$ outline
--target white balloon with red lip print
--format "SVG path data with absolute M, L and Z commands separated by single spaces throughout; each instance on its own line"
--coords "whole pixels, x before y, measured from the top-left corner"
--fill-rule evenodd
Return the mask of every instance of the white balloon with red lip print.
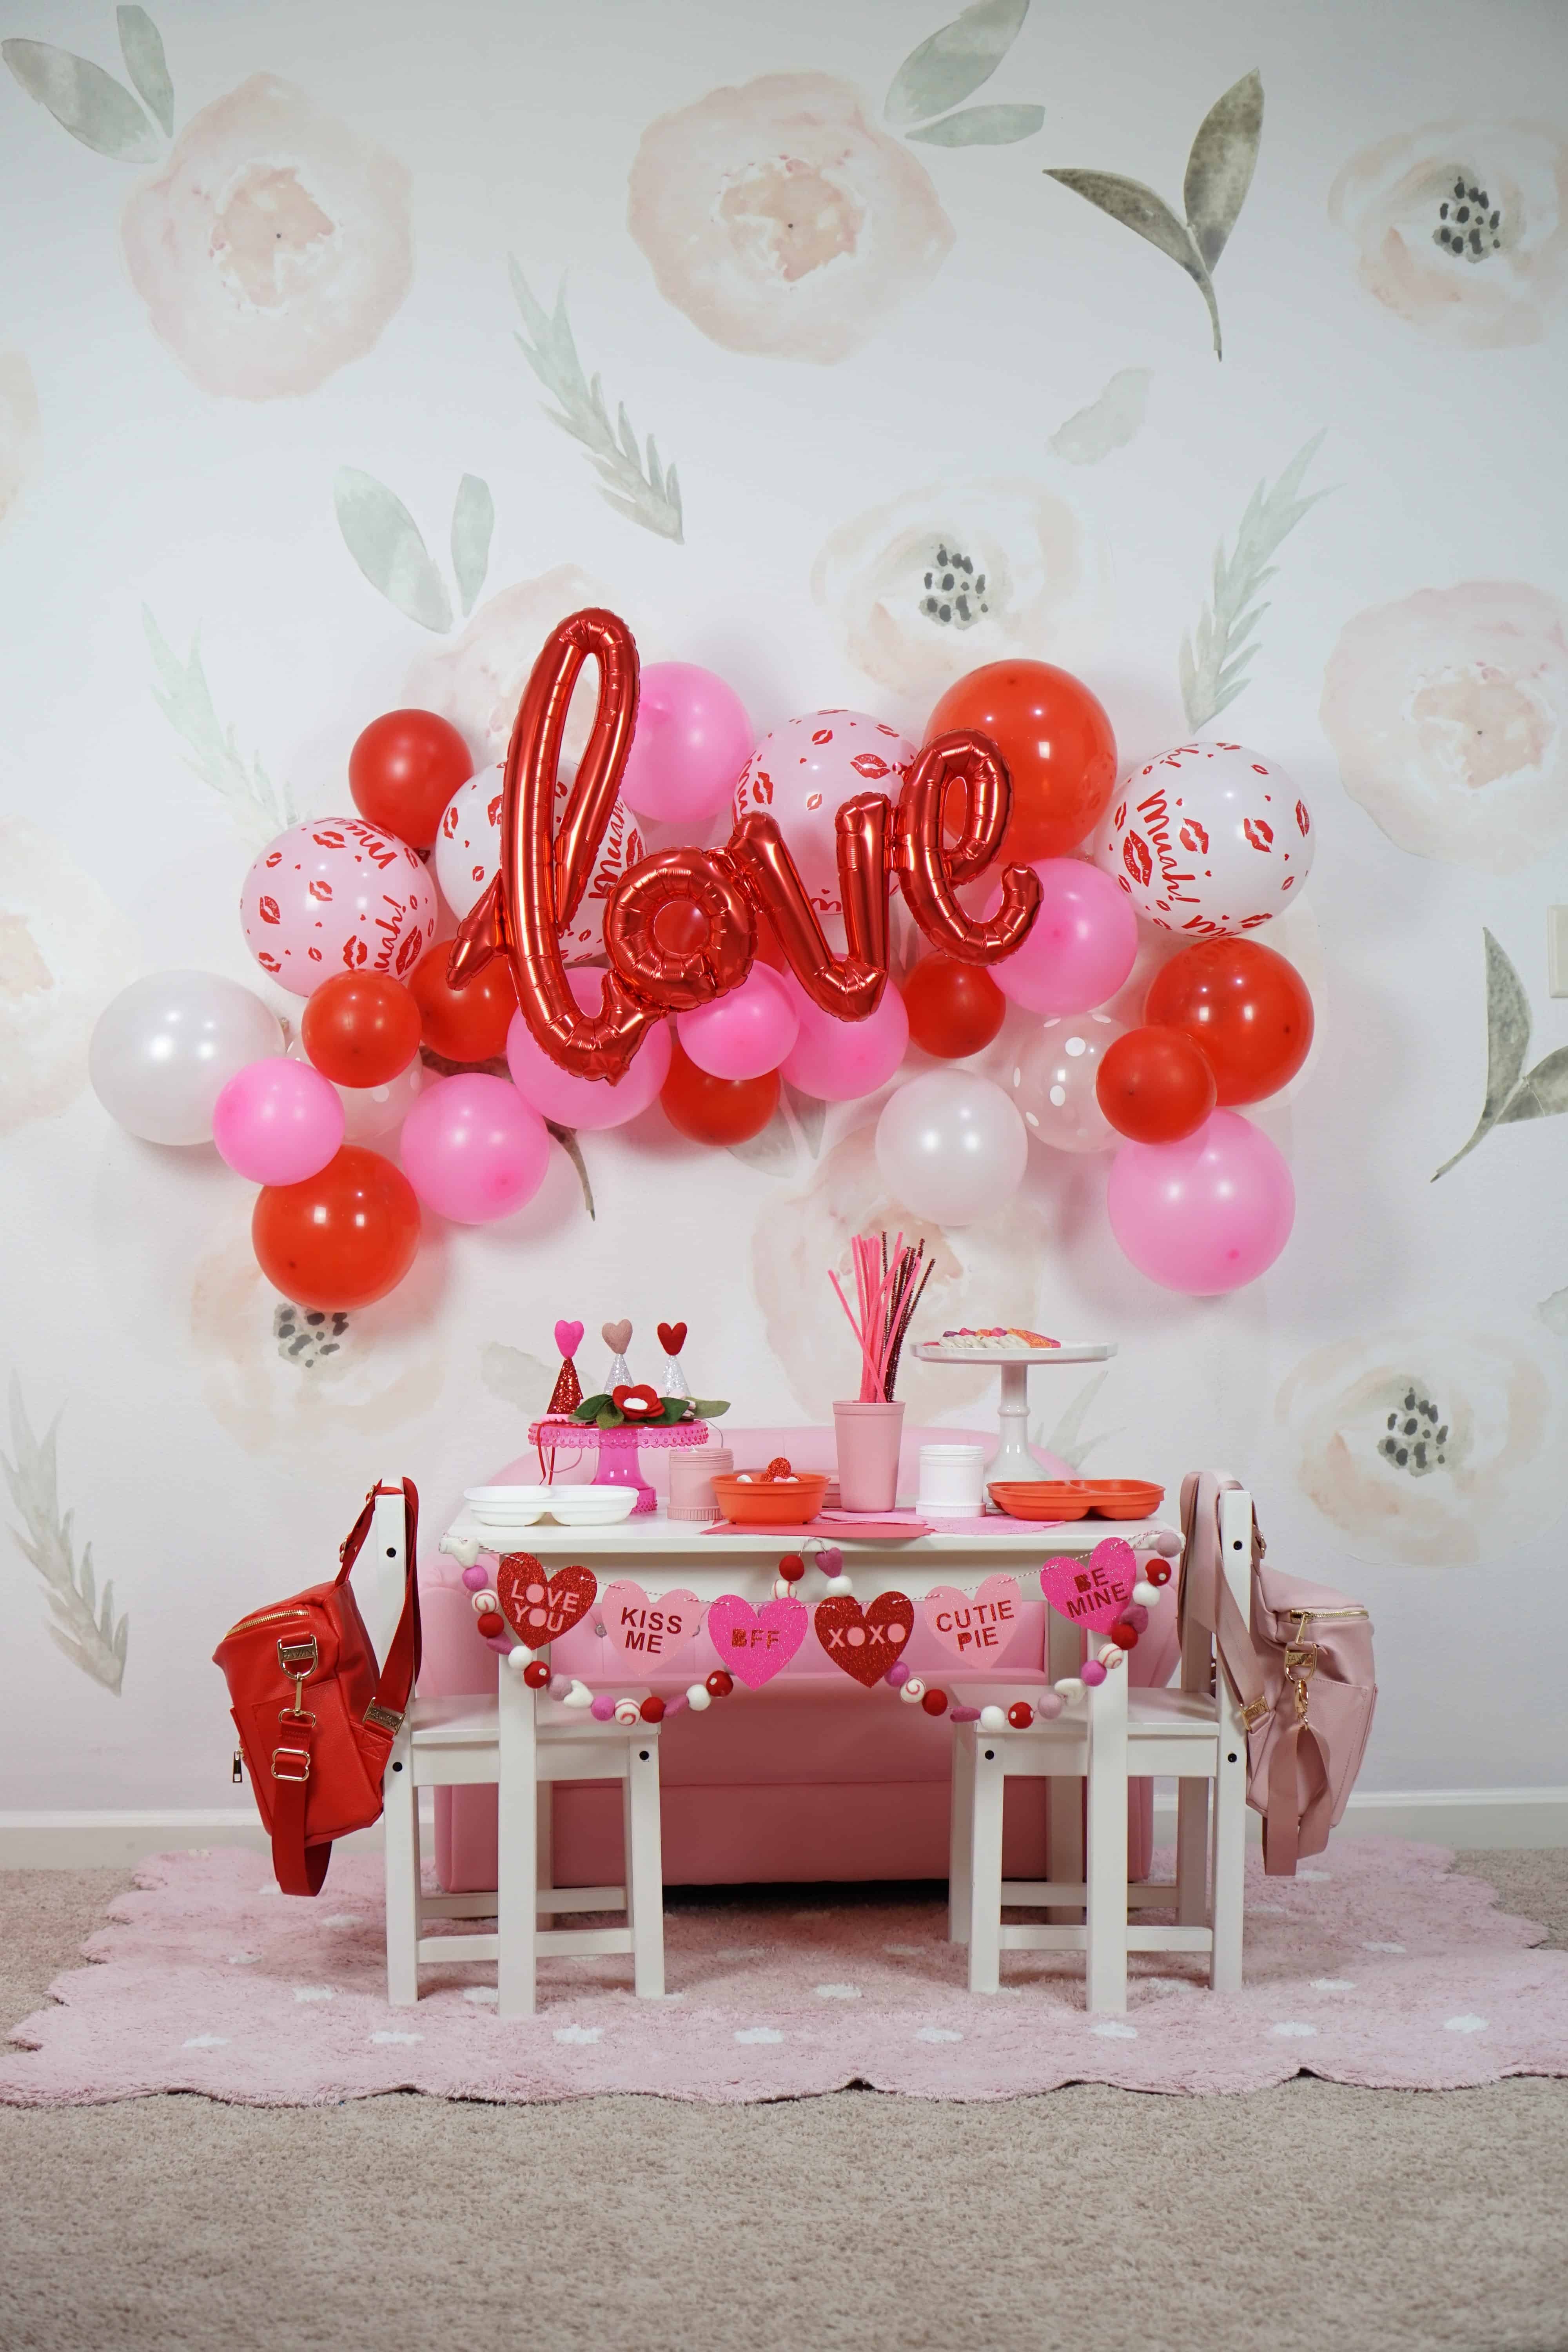
M 504 761 L 483 768 L 459 786 L 443 814 L 435 843 L 434 862 L 441 895 L 459 920 L 469 913 L 493 880 L 500 864 Z M 635 820 L 623 800 L 616 800 L 586 892 L 562 945 L 568 964 L 602 952 L 604 907 L 616 881 L 644 856 L 644 845 Z M 559 827 L 571 787 L 571 766 L 563 761 L 553 801 L 554 822 Z
M 867 793 L 882 793 L 895 804 L 917 747 L 890 726 L 867 714 L 847 710 L 825 710 L 789 719 L 762 740 L 739 779 L 732 805 L 735 823 L 757 810 L 773 816 L 795 861 L 811 902 L 820 916 L 842 915 L 837 858 L 836 816 L 842 804 Z
M 309 996 L 323 981 L 342 971 L 367 970 L 405 981 L 437 935 L 437 889 L 421 857 L 397 836 L 356 816 L 308 820 L 278 835 L 252 864 L 241 892 L 241 915 L 245 941 L 258 963 L 281 987 L 300 996 Z
M 1312 864 L 1316 833 L 1306 803 L 1280 765 L 1242 744 L 1217 741 L 1177 746 L 1135 769 L 1121 782 L 1094 838 L 1095 862 L 1128 893 L 1138 911 L 1158 928 L 1190 939 L 1254 930 L 1295 902 Z

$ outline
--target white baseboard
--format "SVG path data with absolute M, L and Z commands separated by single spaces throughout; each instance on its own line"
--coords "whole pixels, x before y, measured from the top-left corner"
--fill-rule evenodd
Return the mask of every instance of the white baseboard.
M 198 1810 L 0 1811 L 0 1868 L 129 1866 L 150 1853 L 171 1849 L 238 1844 L 264 1853 L 269 1843 L 254 1810 L 226 1809 Z M 1390 1835 L 1460 1848 L 1527 1850 L 1568 1846 L 1568 1787 L 1354 1793 L 1336 1836 Z M 345 1851 L 380 1852 L 380 1823 L 340 1842 Z M 1174 1805 L 1156 1796 L 1156 1838 L 1173 1835 Z M 1261 1830 L 1258 1816 L 1248 1815 L 1254 1836 Z

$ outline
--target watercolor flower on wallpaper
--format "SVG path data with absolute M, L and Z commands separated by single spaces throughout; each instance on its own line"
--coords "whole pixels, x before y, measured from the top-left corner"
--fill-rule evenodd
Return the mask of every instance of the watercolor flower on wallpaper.
M 1314 1349 L 1289 1375 L 1278 1393 L 1276 1415 L 1294 1447 L 1294 1475 L 1303 1494 L 1337 1528 L 1358 1559 L 1424 1566 L 1459 1566 L 1496 1556 L 1499 1544 L 1525 1541 L 1552 1525 L 1568 1507 L 1568 1418 L 1561 1374 L 1544 1344 L 1486 1333 L 1400 1330 L 1352 1339 Z
M 919 701 L 923 713 L 942 689 L 970 669 L 1016 652 L 1060 661 L 1065 634 L 1089 635 L 1101 614 L 1109 568 L 1103 543 L 1064 493 L 1036 479 L 962 477 L 920 488 L 868 509 L 838 528 L 824 544 L 812 569 L 812 593 L 830 616 L 848 660 L 877 684 Z
M 1357 614 L 1346 625 L 1327 666 L 1321 713 L 1347 790 L 1396 845 L 1417 855 L 1494 874 L 1513 873 L 1546 854 L 1568 830 L 1568 612 L 1554 596 L 1521 582 L 1476 582 L 1429 591 Z
M 1359 282 L 1373 297 L 1426 337 L 1453 348 L 1491 349 L 1539 341 L 1568 278 L 1568 142 L 1559 131 L 1530 122 L 1469 122 L 1455 119 L 1391 137 L 1354 156 L 1337 175 L 1327 201 L 1331 221 L 1355 240 Z
M 174 94 L 161 38 L 145 8 L 130 5 L 116 11 L 126 70 L 140 98 L 90 60 L 32 39 L 6 39 L 0 50 L 18 83 L 82 143 L 118 161 L 146 161 L 173 140 L 162 170 L 131 194 L 122 219 L 122 242 L 128 270 L 156 331 L 191 379 L 209 394 L 258 401 L 308 393 L 372 348 L 409 290 L 413 264 L 408 173 L 401 163 L 318 108 L 302 89 L 269 75 L 257 75 L 198 111 L 174 138 Z
M 412 1272 L 389 1297 L 346 1316 L 319 1317 L 282 1300 L 258 1268 L 250 1238 L 250 1200 L 228 1202 L 195 1268 L 190 1295 L 190 1331 L 205 1402 L 216 1420 L 247 1453 L 294 1461 L 306 1452 L 325 1456 L 340 1454 L 345 1443 L 389 1435 L 433 1407 L 443 1388 L 447 1353 L 437 1330 L 442 1285 L 438 1251 L 422 1247 Z
M 1021 1196 L 986 1223 L 947 1234 L 891 1200 L 876 1164 L 874 1120 L 853 1130 L 825 1154 L 803 1191 L 770 1198 L 758 1215 L 751 1248 L 752 1290 L 765 1318 L 767 1343 L 784 1369 L 795 1401 L 812 1422 L 826 1421 L 829 1401 L 849 1392 L 854 1342 L 833 1305 L 827 1269 L 851 1281 L 850 1236 L 881 1229 L 922 1234 L 936 1264 L 920 1309 L 921 1331 L 955 1328 L 994 1313 L 999 1297 L 1026 1322 L 1034 1311 L 1047 1226 L 1040 1210 Z M 900 1369 L 899 1391 L 907 1398 L 910 1422 L 972 1405 L 984 1394 L 994 1375 L 985 1367 L 932 1370 L 910 1360 Z
M 651 265 L 661 294 L 714 342 L 732 351 L 833 363 L 860 348 L 900 305 L 930 284 L 953 244 L 953 230 L 921 162 L 867 120 L 858 91 L 836 77 L 811 72 L 765 75 L 740 88 L 721 88 L 648 125 L 634 159 L 629 182 L 628 228 Z
M 574 565 L 568 564 L 500 590 L 477 610 L 465 629 L 447 645 L 419 656 L 409 669 L 405 690 L 411 702 L 442 714 L 465 735 L 479 767 L 504 759 L 521 692 L 545 638 L 559 621 L 582 607 L 597 605 L 625 610 L 609 590 Z M 569 713 L 564 740 L 566 756 L 577 760 L 585 745 L 594 709 L 594 677 L 591 664 Z
M 79 866 L 58 841 L 19 816 L 0 817 L 0 1134 L 66 1109 L 88 1083 L 87 1049 L 92 1027 L 105 1004 L 141 968 L 138 935 L 95 879 Z
M 11 516 L 30 469 L 39 421 L 36 386 L 26 360 L 19 352 L 0 352 L 0 529 Z

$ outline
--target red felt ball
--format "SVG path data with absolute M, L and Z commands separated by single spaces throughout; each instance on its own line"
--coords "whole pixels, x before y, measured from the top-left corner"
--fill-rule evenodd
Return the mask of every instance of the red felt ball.
M 1173 1571 L 1170 1563 L 1162 1558 L 1149 1561 L 1144 1568 L 1143 1572 L 1146 1581 L 1157 1587 L 1163 1587 L 1170 1582 Z
M 500 1635 L 506 1631 L 504 1618 L 497 1611 L 486 1611 L 477 1617 L 478 1630 L 487 1640 Z
M 463 737 L 448 721 L 428 709 L 405 709 L 389 712 L 371 722 L 355 741 L 349 757 L 349 789 L 359 814 L 418 849 L 433 847 L 442 814 L 455 792 L 473 773 L 473 761 Z
M 1033 1707 L 1026 1702 L 1019 1701 L 1013 1704 L 1007 1708 L 1007 1721 L 1012 1727 L 1021 1730 L 1029 1728 L 1035 1719 Z
M 778 1563 L 778 1572 L 781 1579 L 790 1582 L 799 1580 L 805 1573 L 805 1564 L 800 1554 L 791 1553 L 782 1557 Z
M 921 1704 L 922 1710 L 931 1717 L 938 1717 L 946 1711 L 949 1704 L 948 1696 L 941 1687 L 929 1687 L 922 1695 Z
M 1135 1627 L 1122 1619 L 1110 1628 L 1110 1639 L 1124 1652 L 1131 1652 L 1137 1644 L 1139 1635 Z
M 526 1685 L 535 1690 L 547 1687 L 552 1676 L 552 1668 L 544 1660 L 531 1659 L 523 1669 L 523 1679 Z
M 656 1725 L 662 1720 L 666 1712 L 666 1702 L 656 1695 L 650 1695 L 641 1702 L 639 1712 L 642 1721 Z
M 731 1695 L 734 1687 L 732 1676 L 724 1669 L 717 1669 L 707 1675 L 705 1686 L 710 1696 L 718 1698 Z

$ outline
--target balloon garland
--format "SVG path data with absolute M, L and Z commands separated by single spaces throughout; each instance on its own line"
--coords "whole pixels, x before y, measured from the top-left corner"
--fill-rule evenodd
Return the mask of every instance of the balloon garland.
M 132 1133 L 165 1145 L 215 1144 L 229 1167 L 259 1188 L 251 1231 L 263 1275 L 298 1306 L 341 1312 L 386 1295 L 414 1264 L 423 1208 L 461 1224 L 509 1216 L 538 1192 L 550 1160 L 549 1124 L 608 1129 L 658 1104 L 679 1134 L 710 1148 L 747 1141 L 773 1118 L 784 1085 L 825 1102 L 859 1099 L 895 1079 L 910 1042 L 940 1066 L 984 1052 L 1014 1005 L 1039 1020 L 1004 1087 L 973 1070 L 937 1066 L 895 1086 L 879 1116 L 875 1150 L 889 1187 L 917 1215 L 956 1225 L 998 1211 L 1022 1181 L 1031 1139 L 1069 1153 L 1117 1149 L 1106 1197 L 1111 1232 L 1132 1264 L 1163 1286 L 1208 1296 L 1258 1278 L 1286 1244 L 1295 1200 L 1286 1162 L 1241 1109 L 1274 1094 L 1301 1068 L 1313 1036 L 1312 1003 L 1295 967 L 1255 935 L 1306 881 L 1315 844 L 1309 809 L 1277 764 L 1236 743 L 1185 744 L 1142 765 L 1118 793 L 1110 719 L 1085 685 L 1046 662 L 992 663 L 948 688 L 918 749 L 870 715 L 832 710 L 791 720 L 753 747 L 744 711 L 726 682 L 688 663 L 640 666 L 631 631 L 611 612 L 583 610 L 550 633 L 522 694 L 504 768 L 475 775 L 458 730 L 431 712 L 390 711 L 362 731 L 347 762 L 354 814 L 292 825 L 257 857 L 241 890 L 242 931 L 261 970 L 304 1003 L 296 1043 L 257 995 L 217 975 L 172 971 L 136 982 L 108 1006 L 90 1041 L 89 1077 L 105 1108 Z M 1143 921 L 1185 940 L 1148 986 L 1138 1026 L 1100 1011 L 1128 982 Z M 733 827 L 722 845 L 643 852 L 635 821 L 707 823 L 729 802 Z M 560 772 L 568 709 L 590 660 L 598 691 L 585 751 L 569 786 Z M 898 889 L 924 949 L 900 987 L 890 979 L 890 894 Z M 437 941 L 442 898 L 458 922 L 455 940 Z

